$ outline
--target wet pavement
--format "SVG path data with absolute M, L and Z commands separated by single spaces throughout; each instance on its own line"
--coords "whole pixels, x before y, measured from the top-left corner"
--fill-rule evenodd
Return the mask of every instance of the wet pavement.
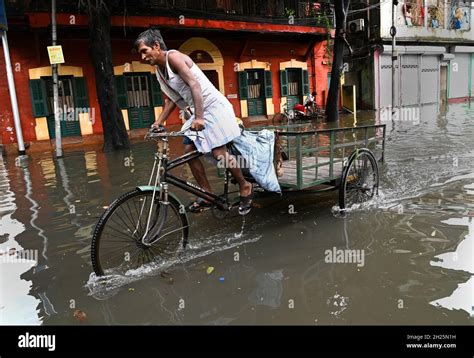
M 107 281 L 100 280 L 93 274 L 90 259 L 91 232 L 104 209 L 119 195 L 147 182 L 153 161 L 154 144 L 149 142 L 135 143 L 130 151 L 105 154 L 100 150 L 67 152 L 64 158 L 56 160 L 49 154 L 34 154 L 20 161 L 11 156 L 0 161 L 0 324 L 177 324 L 472 324 L 474 320 L 473 240 L 474 236 L 474 108 L 466 104 L 450 105 L 445 115 L 436 115 L 437 107 L 422 107 L 420 122 L 397 120 L 393 122 L 377 114 L 377 120 L 388 123 L 385 163 L 380 167 L 381 180 L 379 194 L 366 208 L 351 211 L 345 218 L 335 214 L 333 208 L 337 201 L 337 192 L 258 197 L 256 207 L 244 220 L 236 215 L 216 220 L 210 211 L 189 217 L 191 222 L 189 244 L 182 261 L 166 270 L 146 270 L 132 277 L 115 277 Z M 354 249 L 360 254 L 358 262 L 338 262 L 336 253 Z M 211 164 L 206 163 L 211 184 L 217 190 L 222 184 Z M 358 124 L 373 123 L 374 112 L 362 113 Z M 18 255 L 13 250 L 31 253 L 30 260 L 7 260 Z M 181 191 L 176 192 L 186 204 L 192 197 Z M 174 153 L 181 152 L 181 144 L 177 140 L 173 144 Z M 180 174 L 186 178 L 192 177 L 188 168 L 183 168 Z M 343 119 L 343 125 L 353 126 L 353 120 L 348 116 Z

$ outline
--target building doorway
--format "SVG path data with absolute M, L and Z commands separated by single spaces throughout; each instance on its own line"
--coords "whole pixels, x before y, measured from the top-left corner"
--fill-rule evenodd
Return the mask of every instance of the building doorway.
M 266 115 L 265 92 L 265 88 L 264 75 L 265 71 L 262 69 L 253 69 L 251 70 L 245 70 L 247 75 L 248 97 L 248 115 L 251 116 Z
M 149 128 L 154 121 L 154 108 L 152 104 L 151 93 L 149 78 L 149 74 L 146 73 L 125 74 L 125 81 L 127 93 L 128 111 L 129 125 L 130 129 Z
M 288 82 L 288 94 L 287 99 L 288 109 L 293 109 L 296 104 L 303 102 L 302 83 L 302 70 L 299 68 L 287 68 Z
M 79 118 L 74 104 L 75 99 L 73 83 L 73 76 L 62 76 L 58 78 L 58 92 L 60 116 L 61 137 L 74 136 L 80 136 L 81 132 Z M 49 137 L 51 139 L 55 138 L 55 125 L 54 102 L 53 82 L 52 77 L 45 77 L 43 79 L 46 91 L 46 104 L 48 108 L 47 122 Z

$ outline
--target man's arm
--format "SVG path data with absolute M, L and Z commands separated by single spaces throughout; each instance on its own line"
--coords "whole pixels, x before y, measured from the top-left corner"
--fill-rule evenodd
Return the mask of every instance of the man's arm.
M 203 108 L 203 103 L 202 90 L 200 85 L 186 63 L 184 55 L 180 53 L 175 52 L 171 52 L 168 56 L 169 61 L 173 68 L 183 80 L 190 88 L 193 99 L 194 104 L 195 118 L 194 120 L 198 123 L 196 127 L 193 124 L 194 129 L 200 130 L 204 127 Z
M 155 127 L 159 127 L 168 117 L 175 108 L 176 104 L 172 101 L 167 98 L 165 98 L 165 104 L 163 110 L 158 119 L 154 122 L 152 126 Z

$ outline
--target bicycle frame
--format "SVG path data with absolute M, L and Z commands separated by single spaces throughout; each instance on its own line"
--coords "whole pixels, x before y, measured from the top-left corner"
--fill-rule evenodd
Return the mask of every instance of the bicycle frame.
M 167 209 L 169 204 L 168 197 L 168 185 L 171 184 L 185 191 L 195 195 L 208 201 L 215 205 L 218 209 L 226 211 L 230 209 L 228 202 L 229 179 L 230 175 L 228 169 L 225 170 L 224 179 L 224 194 L 220 196 L 206 190 L 199 186 L 184 180 L 168 172 L 195 159 L 200 158 L 203 154 L 196 150 L 171 160 L 168 157 L 169 141 L 166 136 L 160 139 L 163 143 L 163 149 L 155 154 L 155 160 L 148 184 L 150 186 L 154 180 L 152 200 L 148 214 L 147 224 L 144 236 L 142 238 L 142 243 L 148 246 L 159 240 L 159 234 L 162 229 L 167 217 Z M 150 222 L 157 190 L 159 190 L 159 200 L 160 204 L 164 205 L 164 211 L 157 222 L 150 229 Z M 142 205 L 141 213 L 146 203 Z

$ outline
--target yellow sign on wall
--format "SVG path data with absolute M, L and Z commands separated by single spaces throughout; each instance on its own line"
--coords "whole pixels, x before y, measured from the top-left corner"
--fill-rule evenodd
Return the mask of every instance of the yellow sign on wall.
M 62 48 L 59 44 L 58 46 L 49 46 L 47 47 L 50 63 L 51 64 L 61 64 L 65 62 L 62 50 Z

